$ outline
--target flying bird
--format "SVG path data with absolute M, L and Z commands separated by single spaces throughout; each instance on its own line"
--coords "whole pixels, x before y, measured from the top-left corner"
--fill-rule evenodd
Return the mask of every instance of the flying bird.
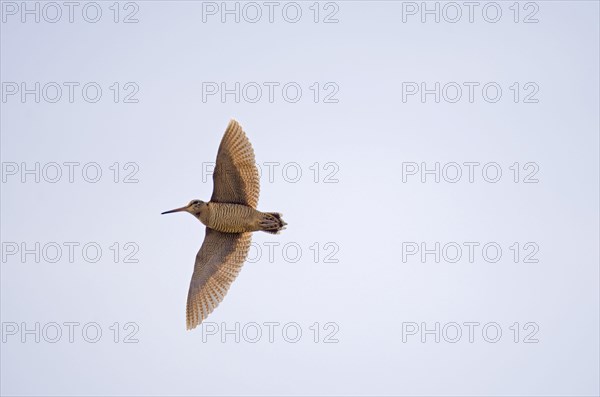
M 193 215 L 206 226 L 204 242 L 196 256 L 194 269 L 188 293 L 186 314 L 187 330 L 193 329 L 203 321 L 221 302 L 238 274 L 247 256 L 251 242 L 251 233 L 255 231 L 263 231 L 276 234 L 285 228 L 286 223 L 282 220 L 282 214 L 275 212 L 261 212 L 256 209 L 259 196 L 260 182 L 253 149 L 241 126 L 235 120 L 231 120 L 220 143 L 213 175 L 213 193 L 209 202 L 195 199 L 183 207 L 164 212 L 162 214 L 184 211 Z

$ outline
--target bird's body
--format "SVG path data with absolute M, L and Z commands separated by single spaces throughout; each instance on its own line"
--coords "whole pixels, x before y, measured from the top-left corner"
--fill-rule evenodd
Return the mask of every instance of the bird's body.
M 223 203 L 208 203 L 206 206 L 206 215 L 200 214 L 200 219 L 207 227 L 221 232 L 230 233 L 236 233 L 251 232 L 261 230 L 259 224 L 259 220 L 262 214 L 261 212 L 249 206 L 237 204 Z
M 214 185 L 213 194 L 210 201 L 193 200 L 186 206 L 162 213 L 185 211 L 191 213 L 207 227 L 204 241 L 197 255 L 187 300 L 187 329 L 193 329 L 205 319 L 223 299 L 229 287 L 239 272 L 246 258 L 251 242 L 251 232 L 260 231 L 277 234 L 284 229 L 286 224 L 279 213 L 271 212 L 261 212 L 256 209 L 259 193 L 259 178 L 252 147 L 241 126 L 233 119 L 229 124 L 219 147 L 213 178 Z
M 277 221 L 277 213 L 264 213 L 246 205 L 227 203 L 209 202 L 197 205 L 192 214 L 198 218 L 204 225 L 212 229 L 225 233 L 238 233 L 259 231 L 276 232 L 281 225 Z M 272 220 L 272 225 L 268 222 Z

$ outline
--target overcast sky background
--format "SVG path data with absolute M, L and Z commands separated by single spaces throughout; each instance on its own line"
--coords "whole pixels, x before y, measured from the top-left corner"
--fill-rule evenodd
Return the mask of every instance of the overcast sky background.
M 439 2 L 440 23 L 430 14 L 422 24 L 420 5 L 394 2 L 297 3 L 303 13 L 295 24 L 285 20 L 295 18 L 293 3 L 278 2 L 271 24 L 261 1 L 262 18 L 253 24 L 255 9 L 239 2 L 240 23 L 230 14 L 222 23 L 219 3 L 144 1 L 120 4 L 117 24 L 113 2 L 98 2 L 103 14 L 97 24 L 84 20 L 80 2 L 69 24 L 66 6 L 59 21 L 50 23 L 56 12 L 40 3 L 40 23 L 30 15 L 21 23 L 21 2 L 2 2 L 1 47 L 1 241 L 1 394 L 6 395 L 341 395 L 597 395 L 599 391 L 599 121 L 599 5 L 594 1 L 501 2 L 499 21 L 492 23 L 483 18 L 494 19 L 495 7 L 479 2 L 470 24 L 466 5 L 459 21 L 450 24 L 456 10 Z M 194 260 L 205 228 L 188 214 L 158 215 L 195 198 L 209 200 L 213 185 L 204 168 L 213 160 L 229 118 L 236 118 L 249 136 L 262 169 L 260 210 L 282 212 L 289 226 L 280 236 L 255 233 L 250 257 L 222 304 L 208 317 L 211 329 L 185 330 L 185 303 Z M 448 165 L 438 184 L 432 175 L 402 175 L 411 162 L 433 168 L 436 162 L 461 164 L 462 178 L 451 184 L 456 168 Z M 433 94 L 403 96 L 403 82 L 449 85 L 437 104 Z M 428 249 L 452 243 L 437 264 L 433 254 L 405 256 L 407 248 L 425 242 Z M 240 82 L 240 97 L 203 94 L 211 82 L 233 88 Z M 485 260 L 480 248 L 491 241 L 502 248 L 502 256 L 495 264 Z M 90 81 L 103 89 L 96 103 L 86 102 L 80 89 Z M 503 89 L 496 103 L 486 101 L 480 89 L 490 81 Z M 497 163 L 503 175 L 492 184 L 482 177 L 483 164 Z M 40 103 L 31 95 L 9 94 L 24 81 L 31 90 L 40 81 Z M 40 242 L 40 260 L 11 250 L 34 247 Z M 86 181 L 80 172 L 85 164 L 91 179 L 99 167 L 103 173 L 97 184 Z M 40 182 L 21 170 L 40 162 Z M 95 344 L 81 336 L 85 324 L 92 340 L 96 325 L 103 331 Z M 463 255 L 455 264 L 446 260 L 458 244 Z M 422 334 L 422 322 L 430 331 L 439 322 L 439 344 L 433 334 Z M 479 162 L 470 184 L 466 162 Z M 72 344 L 68 339 L 68 322 L 78 323 Z M 69 184 L 67 162 L 79 163 Z M 55 89 L 50 81 L 62 86 L 62 97 L 54 104 Z M 70 104 L 66 82 L 78 83 Z M 477 83 L 471 104 L 465 82 Z M 465 242 L 477 243 L 471 264 Z M 72 264 L 65 243 L 77 243 Z M 467 322 L 479 322 L 469 343 Z M 456 85 L 462 87 L 462 98 L 451 104 Z M 267 323 L 278 323 L 270 344 Z M 252 104 L 256 85 L 262 86 L 262 97 Z M 94 245 L 102 249 L 101 257 L 93 263 Z M 481 333 L 485 324 L 492 324 L 487 341 Z M 263 335 L 254 344 L 255 328 L 257 322 Z M 93 20 L 95 9 L 88 4 L 86 17 Z M 54 184 L 56 166 L 60 163 L 62 175 Z M 293 103 L 295 86 L 302 89 L 302 95 Z M 503 331 L 496 343 L 494 339 L 495 324 Z M 519 163 L 518 182 L 514 182 L 514 163 Z M 54 343 L 56 328 L 58 323 L 63 335 Z M 459 324 L 463 335 L 454 343 L 456 328 Z M 84 258 L 82 247 L 90 242 L 92 248 Z M 265 81 L 274 87 L 272 104 Z M 63 253 L 53 262 L 57 244 Z M 303 335 L 292 344 L 298 327 Z M 127 15 L 138 23 L 122 23 Z M 286 98 L 281 88 L 290 83 Z M 528 176 L 538 183 L 523 183 Z

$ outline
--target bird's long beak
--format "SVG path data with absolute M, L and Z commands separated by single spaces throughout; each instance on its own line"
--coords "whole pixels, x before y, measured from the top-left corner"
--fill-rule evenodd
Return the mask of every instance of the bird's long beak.
M 177 212 L 186 211 L 188 207 L 189 206 L 185 206 L 183 207 L 167 211 L 161 213 L 161 215 L 163 214 L 167 214 Z

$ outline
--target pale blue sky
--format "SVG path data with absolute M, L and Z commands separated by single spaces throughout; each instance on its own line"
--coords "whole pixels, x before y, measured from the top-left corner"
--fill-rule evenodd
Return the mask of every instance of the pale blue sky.
M 598 3 L 593 1 L 520 3 L 517 24 L 512 2 L 499 2 L 503 17 L 495 24 L 486 21 L 477 7 L 472 21 L 420 23 L 420 14 L 402 16 L 412 5 L 399 2 L 320 2 L 317 24 L 313 2 L 298 2 L 303 15 L 297 23 L 286 22 L 280 10 L 296 6 L 281 2 L 273 20 L 220 20 L 220 14 L 202 16 L 215 3 L 143 1 L 127 6 L 121 2 L 117 24 L 111 2 L 98 2 L 103 14 L 97 23 L 86 22 L 81 13 L 84 3 L 74 10 L 74 22 L 69 24 L 67 8 L 57 23 L 22 21 L 3 1 L 0 59 L 2 91 L 56 82 L 65 89 L 57 103 L 9 94 L 1 105 L 1 154 L 6 180 L 2 185 L 1 204 L 3 255 L 11 244 L 97 243 L 103 256 L 93 264 L 76 248 L 73 264 L 64 254 L 56 263 L 11 254 L 1 264 L 1 319 L 6 342 L 1 343 L 1 394 L 6 395 L 218 395 L 296 394 L 465 395 L 598 395 L 599 391 L 598 121 L 599 53 Z M 214 161 L 221 135 L 232 116 L 242 124 L 254 147 L 259 165 L 278 162 L 272 181 L 263 173 L 259 210 L 282 212 L 289 226 L 281 235 L 254 234 L 254 263 L 247 263 L 225 299 L 207 321 L 230 328 L 258 322 L 264 335 L 256 344 L 185 330 L 185 301 L 194 259 L 204 234 L 203 226 L 187 214 L 158 215 L 196 198 L 209 200 L 213 182 L 202 183 L 203 163 Z M 503 173 L 499 183 L 487 183 L 478 175 L 474 183 L 420 182 L 418 176 L 402 182 L 402 163 L 498 163 Z M 504 253 L 498 263 L 488 263 L 478 253 L 473 264 L 464 258 L 456 263 L 402 259 L 402 243 L 497 243 Z M 402 102 L 403 81 L 428 84 L 496 83 L 504 92 L 497 103 L 488 103 L 476 88 L 473 104 L 464 96 L 458 103 L 421 101 L 415 95 Z M 420 333 L 403 341 L 403 324 L 498 323 L 503 333 L 499 343 L 486 342 L 479 332 L 470 344 L 465 333 L 459 343 L 420 341 Z M 57 343 L 20 341 L 21 323 L 32 328 L 37 321 L 43 327 L 55 322 L 97 323 L 104 333 L 97 344 L 84 341 L 79 332 L 70 344 L 65 333 Z M 203 83 L 224 83 L 231 89 L 237 81 L 251 99 L 256 85 L 265 88 L 257 103 L 228 96 L 223 104 L 217 95 L 203 97 Z M 50 173 L 49 163 L 60 163 L 63 176 L 57 183 L 21 181 L 21 162 L 32 168 L 37 161 Z M 287 342 L 279 332 L 271 344 L 266 337 L 267 322 L 298 323 L 303 335 L 298 343 Z M 537 163 L 539 183 L 513 183 L 512 164 Z M 103 174 L 99 182 L 89 184 L 80 174 L 84 164 L 97 163 Z M 92 81 L 103 90 L 97 103 L 85 101 L 80 88 Z M 289 82 L 303 92 L 297 103 L 288 103 L 279 89 Z M 523 344 L 525 323 L 536 323 L 538 343 Z M 295 263 L 281 251 L 284 244 L 296 244 L 303 253 Z M 123 344 L 128 322 L 137 323 L 136 344 Z M 527 242 L 537 245 L 536 263 L 523 263 Z M 65 162 L 78 162 L 73 184 L 68 182 Z M 66 82 L 79 83 L 69 104 Z M 539 89 L 533 96 L 539 103 L 522 103 L 533 87 Z M 288 181 L 297 167 L 303 173 L 297 184 Z M 114 343 L 113 323 L 120 323 L 119 343 Z M 516 344 L 511 326 L 518 322 L 521 329 Z M 322 342 L 334 327 L 336 343 Z M 518 264 L 513 259 L 515 241 L 521 249 Z M 135 263 L 123 263 L 136 246 Z M 273 103 L 267 96 L 270 83 L 275 83 Z M 121 23 L 132 12 L 139 23 Z M 514 103 L 515 82 L 519 82 L 519 103 Z M 314 343 L 314 323 L 319 323 L 318 343 Z M 269 245 L 274 243 L 274 260 L 268 258 Z M 528 14 L 539 23 L 522 23 Z M 19 166 L 16 176 L 12 174 L 10 162 Z M 128 174 L 138 183 L 122 183 Z M 322 23 L 327 15 L 338 23 Z M 52 99 L 53 86 L 43 93 Z

